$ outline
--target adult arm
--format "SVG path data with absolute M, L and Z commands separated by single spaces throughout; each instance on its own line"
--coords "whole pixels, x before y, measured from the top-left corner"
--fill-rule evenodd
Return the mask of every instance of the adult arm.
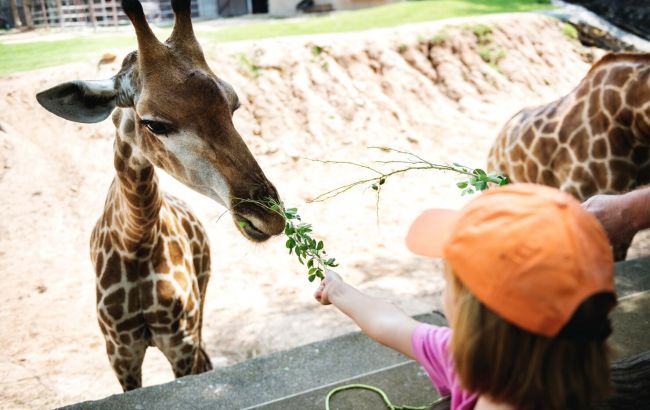
M 328 269 L 325 279 L 321 283 L 314 296 L 320 303 L 325 305 L 332 304 L 349 317 L 359 326 L 364 333 L 376 341 L 409 357 L 415 359 L 411 339 L 414 329 L 420 324 L 418 322 L 390 303 L 369 296 L 344 282 L 338 274 Z
M 645 187 L 624 194 L 616 195 L 597 195 L 592 197 L 583 203 L 583 207 L 594 215 L 601 223 L 605 229 L 612 244 L 615 245 L 629 243 L 637 232 L 643 229 L 650 228 L 650 187 Z

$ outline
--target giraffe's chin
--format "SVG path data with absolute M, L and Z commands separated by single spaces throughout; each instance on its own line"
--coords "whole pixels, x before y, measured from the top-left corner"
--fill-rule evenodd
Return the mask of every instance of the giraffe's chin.
M 272 236 L 255 227 L 253 223 L 248 219 L 242 216 L 238 215 L 234 215 L 234 218 L 236 225 L 243 236 L 252 241 L 257 242 L 262 242 L 267 240 Z

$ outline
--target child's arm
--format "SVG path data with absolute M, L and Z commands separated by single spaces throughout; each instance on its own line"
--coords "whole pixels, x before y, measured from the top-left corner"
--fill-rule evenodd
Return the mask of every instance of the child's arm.
M 322 281 L 314 296 L 323 305 L 332 304 L 355 321 L 364 333 L 376 341 L 409 357 L 415 359 L 411 341 L 412 332 L 419 323 L 390 303 L 368 296 L 344 282 L 339 275 L 328 269 L 326 278 Z

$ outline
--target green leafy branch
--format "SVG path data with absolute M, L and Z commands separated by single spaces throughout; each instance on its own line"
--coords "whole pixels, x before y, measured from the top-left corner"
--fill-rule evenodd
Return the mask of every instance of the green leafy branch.
M 375 161 L 378 165 L 393 166 L 393 168 L 387 170 L 374 166 L 347 161 L 340 161 L 312 159 L 314 161 L 329 164 L 346 164 L 366 169 L 372 171 L 375 175 L 337 187 L 319 195 L 312 202 L 318 202 L 333 198 L 358 186 L 370 186 L 377 194 L 377 202 L 378 204 L 381 190 L 389 177 L 415 170 L 435 170 L 453 172 L 459 174 L 464 178 L 456 184 L 462 191 L 462 195 L 469 194 L 487 189 L 493 184 L 500 186 L 508 184 L 509 180 L 506 176 L 493 173 L 488 173 L 482 169 L 468 167 L 457 163 L 449 164 L 442 164 L 434 163 L 412 153 L 388 147 L 370 147 L 368 148 L 399 154 L 401 158 L 385 161 Z
M 452 164 L 459 169 L 471 175 L 467 179 L 457 182 L 456 186 L 462 190 L 461 195 L 471 194 L 488 189 L 491 183 L 500 186 L 507 185 L 509 181 L 508 177 L 503 175 L 499 175 L 495 173 L 488 173 L 482 169 L 478 168 L 469 168 L 457 163 Z
M 289 250 L 289 254 L 295 252 L 299 262 L 307 267 L 308 271 L 308 280 L 311 282 L 317 277 L 324 280 L 324 271 L 325 267 L 334 267 L 338 266 L 334 257 L 329 259 L 324 249 L 324 244 L 322 240 L 317 240 L 311 237 L 312 225 L 307 223 L 303 223 L 295 208 L 284 209 L 275 204 L 271 207 L 275 207 L 282 212 L 286 222 L 284 233 L 288 238 L 285 245 Z
M 461 189 L 461 195 L 471 194 L 488 189 L 491 184 L 501 186 L 509 183 L 507 176 L 492 173 L 488 173 L 482 169 L 469 167 L 456 163 L 450 164 L 437 164 L 426 160 L 416 154 L 387 147 L 370 147 L 370 148 L 399 154 L 403 157 L 394 160 L 384 161 L 375 161 L 381 165 L 398 167 L 388 170 L 381 170 L 376 167 L 348 161 L 312 160 L 328 164 L 344 164 L 356 166 L 372 171 L 375 175 L 369 178 L 360 180 L 335 188 L 316 197 L 313 201 L 322 201 L 332 198 L 360 185 L 368 185 L 377 193 L 377 213 L 381 190 L 389 177 L 414 170 L 435 170 L 455 172 L 464 178 L 455 184 Z M 286 237 L 285 247 L 289 250 L 289 254 L 295 254 L 299 262 L 307 268 L 308 279 L 311 283 L 317 278 L 324 279 L 326 267 L 338 267 L 335 258 L 328 257 L 323 240 L 317 240 L 312 237 L 312 225 L 301 221 L 297 208 L 287 208 L 270 197 L 262 201 L 236 198 L 241 202 L 253 203 L 265 208 L 282 216 L 285 221 L 284 233 Z M 240 221 L 240 225 L 243 229 L 248 222 Z
M 254 203 L 280 215 L 284 218 L 285 222 L 284 234 L 287 238 L 285 245 L 291 255 L 293 252 L 297 257 L 298 261 L 307 268 L 308 280 L 312 283 L 317 277 L 323 280 L 325 276 L 324 272 L 327 267 L 337 267 L 336 259 L 328 257 L 323 240 L 315 240 L 311 235 L 312 231 L 312 225 L 301 221 L 297 208 L 286 208 L 280 203 L 271 198 L 261 201 L 246 199 L 237 199 L 241 202 Z M 241 220 L 239 223 L 242 228 L 248 223 Z

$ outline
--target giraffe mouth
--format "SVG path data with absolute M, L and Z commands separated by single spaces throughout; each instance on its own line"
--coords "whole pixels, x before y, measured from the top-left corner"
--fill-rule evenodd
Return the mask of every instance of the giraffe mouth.
M 254 225 L 252 221 L 240 215 L 234 215 L 235 222 L 241 233 L 247 238 L 253 241 L 258 242 L 262 242 L 267 240 L 272 236 L 259 229 Z

